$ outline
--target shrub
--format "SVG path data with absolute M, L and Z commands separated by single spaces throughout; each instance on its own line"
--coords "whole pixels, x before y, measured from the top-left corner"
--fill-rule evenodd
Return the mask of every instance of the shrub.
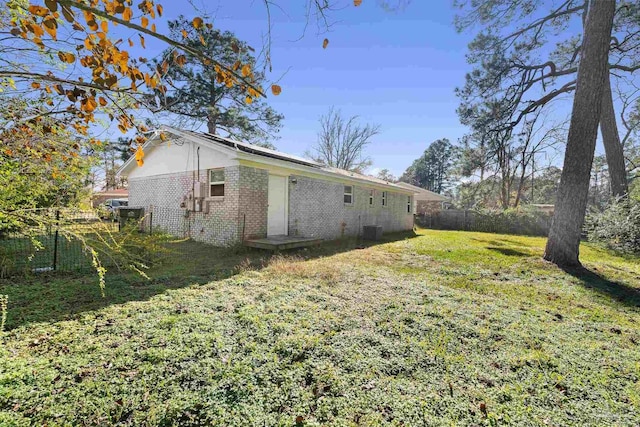
M 640 254 L 640 200 L 629 198 L 627 199 L 613 200 L 603 212 L 592 212 L 587 216 L 586 225 L 586 229 L 589 240 L 595 242 L 603 244 L 612 249 L 625 253 Z

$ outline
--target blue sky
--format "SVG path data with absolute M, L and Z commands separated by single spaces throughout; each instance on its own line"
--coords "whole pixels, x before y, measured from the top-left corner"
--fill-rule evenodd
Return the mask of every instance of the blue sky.
M 308 27 L 304 38 L 298 40 L 303 34 L 305 20 L 302 0 L 279 0 L 282 10 L 272 8 L 272 53 L 273 71 L 268 77 L 279 82 L 283 89 L 281 96 L 270 96 L 268 102 L 285 116 L 281 139 L 275 142 L 277 149 L 299 155 L 314 144 L 318 127 L 318 118 L 333 105 L 347 115 L 359 115 L 362 122 L 380 123 L 381 133 L 374 138 L 367 152 L 374 161 L 373 170 L 387 168 L 400 175 L 426 148 L 431 141 L 446 137 L 455 142 L 466 130 L 460 125 L 455 110 L 459 102 L 454 94 L 455 87 L 463 84 L 466 70 L 465 51 L 471 34 L 457 34 L 452 23 L 455 12 L 450 1 L 413 1 L 401 10 L 390 12 L 381 7 L 376 0 L 364 0 L 362 6 L 355 8 L 350 0 L 343 0 L 344 8 L 329 15 L 333 24 L 330 33 L 318 34 L 314 22 Z M 262 46 L 262 37 L 268 29 L 264 2 L 256 0 L 200 1 L 196 6 L 204 4 L 207 11 L 215 15 L 214 24 L 217 28 L 229 29 L 258 49 Z M 186 0 L 163 2 L 165 14 L 162 20 L 171 19 L 182 13 L 188 16 L 194 16 L 193 7 Z M 164 46 L 148 42 L 147 56 L 159 52 Z M 330 41 L 328 48 L 322 49 L 322 41 L 326 36 Z

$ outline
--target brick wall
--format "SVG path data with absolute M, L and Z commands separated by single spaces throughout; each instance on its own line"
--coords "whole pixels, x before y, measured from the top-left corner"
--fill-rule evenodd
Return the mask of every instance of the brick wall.
M 223 200 L 216 200 L 208 201 L 208 212 L 190 212 L 190 237 L 194 240 L 219 246 L 230 246 L 237 243 L 239 239 L 238 230 L 239 193 L 240 185 L 240 173 L 238 165 L 224 168 L 225 172 L 225 191 Z M 204 180 L 209 179 L 205 176 Z
M 183 197 L 191 190 L 192 176 L 192 172 L 184 172 L 178 174 L 156 175 L 156 176 L 141 178 L 131 178 L 129 182 L 129 206 L 137 206 L 146 207 L 151 205 L 155 205 L 170 208 L 179 208 Z
M 225 167 L 225 195 L 223 200 L 208 200 L 208 212 L 192 212 L 180 207 L 183 198 L 192 190 L 193 172 L 186 172 L 142 178 L 131 178 L 129 185 L 129 207 L 145 207 L 147 212 L 153 212 L 153 230 L 163 230 L 176 236 L 221 246 L 229 246 L 240 242 L 244 233 L 244 238 L 265 237 L 267 232 L 268 172 L 262 169 L 243 166 Z M 407 195 L 388 191 L 388 206 L 382 207 L 380 190 L 375 191 L 373 206 L 369 206 L 369 187 L 354 185 L 354 203 L 346 206 L 343 201 L 344 184 L 294 175 L 289 178 L 289 234 L 307 237 L 318 237 L 328 239 L 359 235 L 363 225 L 381 225 L 384 232 L 407 230 L 413 228 L 413 215 L 407 212 Z M 201 170 L 200 181 L 206 182 L 207 172 Z
M 245 238 L 265 237 L 267 232 L 268 176 L 268 172 L 262 169 L 240 166 L 239 205 L 239 213 L 240 217 L 239 226 L 239 234 L 241 237 L 244 231 Z
M 383 227 L 383 232 L 391 232 L 413 229 L 413 213 L 407 213 L 407 195 L 388 191 L 388 205 L 383 208 L 381 200 L 382 192 L 375 189 L 373 206 L 369 205 L 369 187 L 354 184 L 354 200 L 352 205 L 344 205 L 344 184 L 305 177 L 292 175 L 289 184 L 289 234 L 307 237 L 316 237 L 328 239 L 359 235 L 363 225 L 379 225 Z
M 163 230 L 173 235 L 219 246 L 229 246 L 239 242 L 240 166 L 225 167 L 225 195 L 223 200 L 215 200 L 207 201 L 208 207 L 208 212 L 192 212 L 180 207 L 184 197 L 188 195 L 192 188 L 193 176 L 192 171 L 179 173 L 141 178 L 132 178 L 129 183 L 129 206 L 137 206 L 144 207 L 147 213 L 153 211 L 153 224 L 154 230 Z M 207 182 L 207 171 L 200 171 L 200 182 Z

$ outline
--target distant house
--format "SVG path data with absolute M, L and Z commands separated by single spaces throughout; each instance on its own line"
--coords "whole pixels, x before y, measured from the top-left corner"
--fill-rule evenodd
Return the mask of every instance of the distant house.
M 395 184 L 406 189 L 414 191 L 415 207 L 415 214 L 422 215 L 434 213 L 446 208 L 451 202 L 450 198 L 414 185 L 402 182 L 399 182 Z
M 94 208 L 102 204 L 107 200 L 112 199 L 128 199 L 128 189 L 124 188 L 122 189 L 117 189 L 107 190 L 100 192 L 95 192 L 91 197 L 91 203 Z
M 144 144 L 144 166 L 138 167 L 134 159 L 129 159 L 117 174 L 129 178 L 129 207 L 143 207 L 149 212 L 153 212 L 153 225 L 174 234 L 221 246 L 233 245 L 246 239 L 284 235 L 328 239 L 360 235 L 364 225 L 380 225 L 385 233 L 413 229 L 413 190 L 375 178 L 325 166 L 309 160 L 272 150 L 206 133 L 201 133 L 163 127 L 163 138 L 157 133 Z

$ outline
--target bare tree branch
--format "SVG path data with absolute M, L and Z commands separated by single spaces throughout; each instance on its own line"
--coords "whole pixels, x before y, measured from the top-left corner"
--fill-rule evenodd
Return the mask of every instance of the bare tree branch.
M 340 111 L 332 107 L 326 115 L 321 116 L 320 121 L 321 128 L 318 134 L 318 141 L 312 152 L 306 154 L 319 162 L 337 168 L 362 173 L 371 163 L 370 159 L 364 153 L 365 147 L 371 143 L 370 139 L 380 133 L 380 126 L 368 124 L 362 126 L 357 123 L 359 117 L 353 116 L 345 120 Z

